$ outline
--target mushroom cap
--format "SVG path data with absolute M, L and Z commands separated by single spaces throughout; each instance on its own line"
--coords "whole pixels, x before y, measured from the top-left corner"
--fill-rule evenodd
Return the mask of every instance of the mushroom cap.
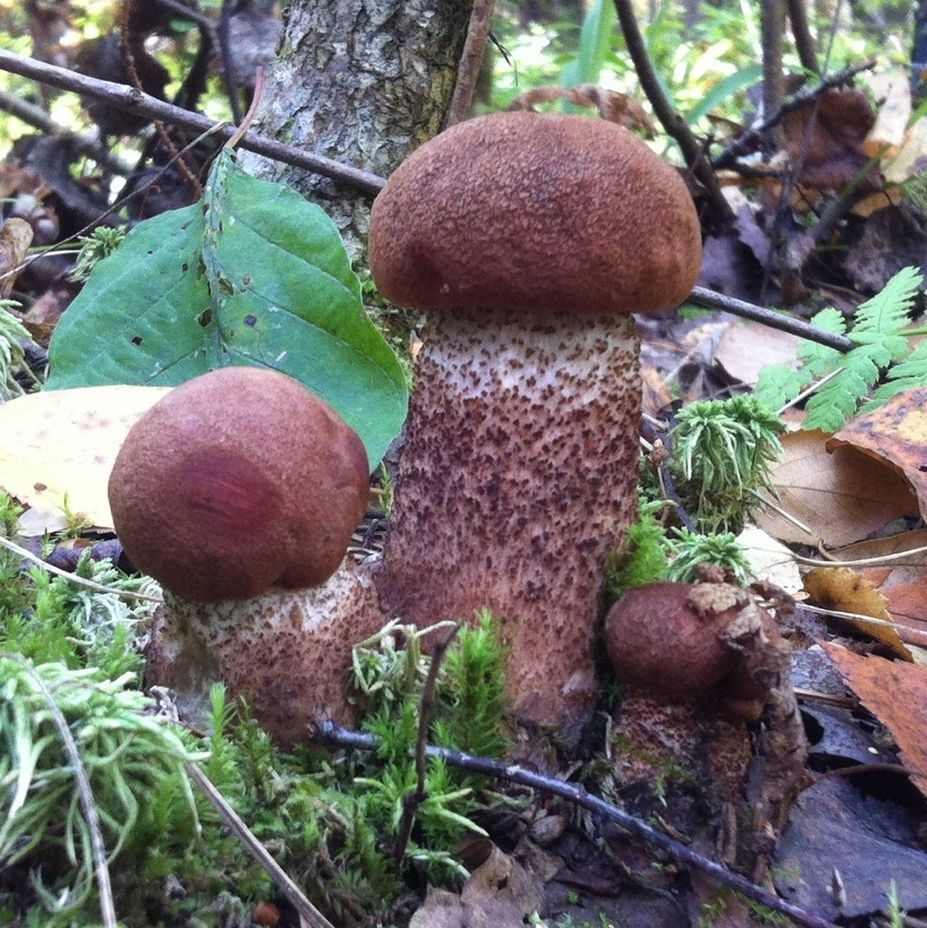
M 607 616 L 605 630 L 607 651 L 619 681 L 658 690 L 670 697 L 693 697 L 706 693 L 734 669 L 734 657 L 721 638 L 722 632 L 739 610 L 738 605 L 718 611 L 698 611 L 692 597 L 693 586 L 683 583 L 659 582 L 628 590 L 612 607 Z
M 528 312 L 539 307 L 589 315 L 656 311 L 680 304 L 695 284 L 701 263 L 700 227 L 692 199 L 681 177 L 631 132 L 610 122 L 585 116 L 512 112 L 479 117 L 457 124 L 420 147 L 393 173 L 373 204 L 368 252 L 373 277 L 382 294 L 399 305 L 422 310 L 448 310 L 467 307 Z
M 109 482 L 109 497 L 116 530 L 133 563 L 178 596 L 204 602 L 250 598 L 276 586 L 295 588 L 323 583 L 342 561 L 349 538 L 366 511 L 369 473 L 366 453 L 360 438 L 327 404 L 287 376 L 265 369 L 233 367 L 214 371 L 179 386 L 143 415 L 129 432 L 118 455 Z

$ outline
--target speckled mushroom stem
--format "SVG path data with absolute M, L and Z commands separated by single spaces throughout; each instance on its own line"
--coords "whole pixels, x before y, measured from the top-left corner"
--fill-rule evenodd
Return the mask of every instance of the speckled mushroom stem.
M 321 718 L 332 718 L 351 725 L 357 719 L 346 697 L 347 676 L 352 665 L 352 647 L 385 625 L 374 583 L 365 567 L 346 561 L 322 586 L 293 590 L 275 589 L 251 599 L 210 603 L 193 602 L 164 591 L 164 605 L 155 621 L 147 654 L 147 683 L 172 688 L 183 718 L 200 718 L 208 709 L 209 688 L 214 681 L 224 681 L 233 695 L 246 695 L 254 716 L 280 745 L 288 748 L 307 739 L 307 726 Z
M 593 641 L 599 615 L 605 563 L 635 515 L 640 402 L 639 343 L 633 319 L 623 316 L 593 318 L 553 311 L 532 314 L 458 310 L 432 313 L 416 368 L 414 392 L 379 587 L 388 612 L 424 624 L 447 618 L 468 617 L 485 605 L 500 619 L 511 648 L 508 681 L 517 718 L 568 730 L 586 719 L 595 701 Z

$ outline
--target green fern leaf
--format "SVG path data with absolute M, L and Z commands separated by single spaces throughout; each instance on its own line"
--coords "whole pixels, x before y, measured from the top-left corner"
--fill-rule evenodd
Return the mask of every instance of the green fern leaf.
M 804 342 L 799 347 L 797 355 L 802 365 L 797 369 L 788 365 L 773 365 L 763 370 L 760 374 L 754 396 L 769 409 L 778 410 L 792 401 L 815 380 L 837 367 L 843 358 L 841 352 L 813 342 Z M 818 312 L 811 321 L 816 327 L 834 334 L 845 334 L 845 321 L 843 315 L 835 309 L 829 308 Z
M 908 323 L 907 315 L 912 306 L 917 292 L 923 281 L 923 277 L 918 268 L 911 266 L 903 269 L 894 275 L 880 292 L 862 304 L 857 310 L 855 324 L 851 336 L 855 339 L 868 333 L 895 334 Z
M 896 365 L 889 370 L 887 377 L 887 382 L 878 387 L 873 393 L 871 401 L 862 407 L 861 412 L 868 413 L 889 399 L 902 391 L 927 385 L 927 342 L 920 345 L 906 360 Z
M 799 347 L 798 356 L 802 362 L 807 386 L 817 379 L 824 376 L 843 363 L 843 354 L 838 350 L 813 342 L 805 342 Z M 846 322 L 842 313 L 832 308 L 827 308 L 817 313 L 810 321 L 814 326 L 832 334 L 845 334 Z
M 847 419 L 856 414 L 883 373 L 887 372 L 888 383 L 876 389 L 864 410 L 869 411 L 900 391 L 927 383 L 927 347 L 919 349 L 905 362 L 892 366 L 909 353 L 909 343 L 902 331 L 908 323 L 908 314 L 924 277 L 917 267 L 906 267 L 897 273 L 880 292 L 858 308 L 850 336 L 857 346 L 845 354 L 813 342 L 804 343 L 797 353 L 802 366 L 797 370 L 782 365 L 769 368 L 761 374 L 755 396 L 771 409 L 777 409 L 789 402 L 814 381 L 838 371 L 808 401 L 804 428 L 836 431 L 844 426 Z M 817 327 L 836 334 L 845 334 L 846 323 L 842 313 L 830 308 L 818 313 L 811 321 Z
M 793 400 L 809 385 L 810 381 L 804 368 L 796 370 L 785 365 L 772 365 L 760 372 L 754 395 L 758 401 L 771 410 L 778 410 Z
M 809 399 L 806 409 L 807 414 L 803 425 L 803 429 L 820 429 L 831 432 L 839 430 L 856 411 L 859 404 L 865 397 L 878 374 L 878 370 L 865 355 L 857 354 L 858 348 L 845 355 L 846 365 L 844 370 L 822 386 L 820 390 Z

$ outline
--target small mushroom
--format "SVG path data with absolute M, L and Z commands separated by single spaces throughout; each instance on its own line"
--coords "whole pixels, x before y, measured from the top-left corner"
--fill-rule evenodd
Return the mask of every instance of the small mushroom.
M 233 367 L 209 373 L 178 387 L 148 411 L 129 431 L 108 482 L 115 528 L 131 560 L 165 587 L 165 604 L 149 649 L 148 682 L 178 689 L 180 702 L 192 713 L 205 697 L 210 680 L 223 679 L 234 693 L 249 696 L 255 715 L 281 743 L 292 744 L 315 715 L 327 711 L 347 721 L 343 689 L 354 643 L 371 634 L 382 622 L 371 581 L 342 562 L 351 533 L 365 514 L 368 492 L 368 464 L 362 441 L 327 405 L 289 377 L 264 369 Z
M 725 583 L 691 584 L 661 581 L 629 590 L 612 606 L 606 618 L 605 639 L 608 655 L 619 682 L 649 689 L 670 700 L 703 700 L 715 697 L 729 701 L 734 713 L 755 717 L 762 711 L 762 695 L 739 670 L 736 653 L 727 642 L 726 633 L 732 621 L 750 600 L 749 592 Z M 764 610 L 763 615 L 764 632 L 778 643 L 779 635 L 774 622 Z M 732 691 L 732 684 L 743 684 L 744 690 Z M 750 699 L 759 700 L 759 705 L 750 704 Z
M 610 610 L 605 625 L 606 648 L 622 690 L 610 730 L 621 748 L 613 757 L 613 772 L 624 784 L 650 789 L 655 782 L 670 780 L 670 822 L 678 814 L 677 828 L 686 820 L 686 803 L 695 799 L 720 815 L 725 804 L 736 813 L 730 820 L 738 822 L 738 834 L 730 836 L 733 858 L 749 870 L 768 841 L 785 823 L 791 803 L 805 778 L 806 741 L 797 703 L 789 681 L 789 649 L 772 614 L 748 591 L 723 582 L 692 584 L 666 582 L 649 584 L 626 592 Z M 666 794 L 654 798 L 662 809 Z
M 423 624 L 446 618 L 467 618 L 484 605 L 503 621 L 510 648 L 509 689 L 518 718 L 575 732 L 595 702 L 593 644 L 607 554 L 618 545 L 635 514 L 640 403 L 639 342 L 631 313 L 661 310 L 681 303 L 694 285 L 701 262 L 700 230 L 692 200 L 681 178 L 633 134 L 615 124 L 586 117 L 517 112 L 476 118 L 456 125 L 421 147 L 393 174 L 373 205 L 369 250 L 372 275 L 384 296 L 403 306 L 428 311 L 429 319 L 415 371 L 415 383 L 382 572 L 377 582 L 390 612 Z

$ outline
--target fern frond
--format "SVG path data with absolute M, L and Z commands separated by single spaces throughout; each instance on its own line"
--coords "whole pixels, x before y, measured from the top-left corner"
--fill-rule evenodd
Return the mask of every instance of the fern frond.
M 884 370 L 909 351 L 908 341 L 901 331 L 908 322 L 908 314 L 918 289 L 923 284 L 923 277 L 916 267 L 907 267 L 898 272 L 879 293 L 862 304 L 858 309 L 850 336 L 858 345 L 840 358 L 839 362 L 844 369 L 829 381 L 809 400 L 804 428 L 818 428 L 831 431 L 841 428 L 865 400 Z
M 845 354 L 814 343 L 803 344 L 798 353 L 802 365 L 798 372 L 782 366 L 773 367 L 762 373 L 755 396 L 773 409 L 784 405 L 815 380 L 837 371 L 807 402 L 804 428 L 835 431 L 843 427 L 848 419 L 858 412 L 883 373 L 890 382 L 874 391 L 871 401 L 864 407 L 867 412 L 901 390 L 927 383 L 927 348 L 893 368 L 894 362 L 905 358 L 910 349 L 908 339 L 902 331 L 908 324 L 908 313 L 923 282 L 923 276 L 917 267 L 906 267 L 897 273 L 878 294 L 859 306 L 849 336 L 857 345 Z M 811 320 L 818 328 L 844 335 L 846 325 L 842 315 L 834 309 L 825 309 Z
M 801 366 L 796 369 L 788 365 L 772 365 L 761 372 L 754 396 L 770 410 L 777 410 L 788 404 L 815 381 L 836 368 L 842 361 L 842 352 L 814 342 L 803 342 L 797 352 Z M 816 327 L 833 334 L 845 334 L 846 324 L 843 315 L 833 308 L 826 308 L 815 315 L 810 322 Z
M 927 342 L 924 342 L 905 360 L 891 368 L 887 374 L 887 381 L 874 391 L 870 402 L 863 406 L 861 412 L 867 413 L 902 391 L 927 385 Z
M 918 290 L 923 283 L 923 276 L 917 267 L 911 266 L 902 269 L 889 280 L 880 292 L 862 304 L 858 308 L 851 337 L 855 339 L 867 333 L 896 333 L 908 322 L 907 315 L 913 304 Z

